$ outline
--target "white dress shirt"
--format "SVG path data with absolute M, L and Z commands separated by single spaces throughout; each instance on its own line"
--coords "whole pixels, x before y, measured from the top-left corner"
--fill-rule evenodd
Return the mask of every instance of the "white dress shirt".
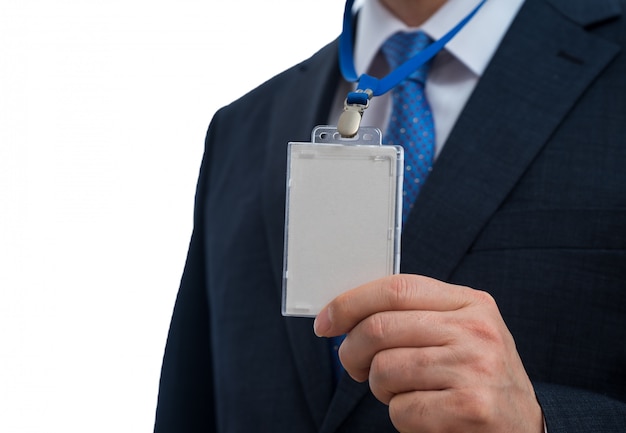
M 435 155 L 439 154 L 459 115 L 522 4 L 524 0 L 489 0 L 473 18 L 446 46 L 434 59 L 426 84 L 426 94 L 434 116 L 436 143 Z M 365 0 L 360 10 L 357 24 L 354 53 L 354 62 L 357 75 L 365 73 L 379 78 L 389 73 L 386 61 L 380 51 L 381 46 L 390 36 L 399 31 L 410 31 L 422 30 L 434 40 L 441 38 L 469 13 L 478 4 L 480 0 L 449 0 L 419 28 L 410 28 L 396 17 L 377 0 Z M 384 133 L 391 111 L 391 101 L 389 92 L 372 99 L 363 116 L 362 125 L 379 127 Z M 336 124 L 348 92 L 354 89 L 355 85 L 345 82 L 340 85 L 328 124 Z

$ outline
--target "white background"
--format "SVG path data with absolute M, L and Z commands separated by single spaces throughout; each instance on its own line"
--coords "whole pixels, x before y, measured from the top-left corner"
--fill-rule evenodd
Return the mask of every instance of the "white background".
M 341 32 L 342 0 L 152 0 L 0 0 L 0 432 L 148 432 L 152 430 L 162 352 L 192 227 L 193 198 L 206 129 L 214 111 L 285 68 L 306 58 Z

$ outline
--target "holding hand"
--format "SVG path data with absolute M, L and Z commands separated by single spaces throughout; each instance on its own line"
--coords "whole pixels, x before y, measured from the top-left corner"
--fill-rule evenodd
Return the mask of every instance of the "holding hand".
M 543 433 L 542 412 L 511 336 L 492 297 L 487 293 L 416 275 L 394 275 L 364 285 L 338 296 L 321 311 L 314 324 L 317 336 L 329 337 L 347 334 L 339 353 L 342 364 L 353 379 L 362 382 L 368 380 L 373 395 L 388 406 L 392 423 L 400 432 L 519 433 Z

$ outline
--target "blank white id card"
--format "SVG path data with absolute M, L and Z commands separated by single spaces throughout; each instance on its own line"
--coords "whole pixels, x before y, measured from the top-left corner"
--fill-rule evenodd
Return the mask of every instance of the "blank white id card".
M 381 132 L 374 128 L 361 128 L 357 137 L 352 139 L 342 139 L 333 127 L 317 127 L 313 132 L 313 143 L 291 142 L 288 147 L 288 164 L 282 312 L 285 316 L 313 317 L 330 301 L 339 294 L 369 281 L 399 272 L 400 258 L 401 201 L 403 157 L 402 147 L 381 145 Z

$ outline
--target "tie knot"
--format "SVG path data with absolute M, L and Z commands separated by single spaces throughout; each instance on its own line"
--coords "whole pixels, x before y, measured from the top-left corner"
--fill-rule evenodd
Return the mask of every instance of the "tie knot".
M 419 31 L 410 33 L 400 32 L 396 33 L 386 40 L 381 49 L 386 58 L 391 69 L 395 69 L 402 64 L 417 54 L 425 48 L 431 43 L 430 37 L 423 32 Z M 416 71 L 416 72 L 410 76 L 424 83 L 426 76 L 430 62 L 427 62 Z

